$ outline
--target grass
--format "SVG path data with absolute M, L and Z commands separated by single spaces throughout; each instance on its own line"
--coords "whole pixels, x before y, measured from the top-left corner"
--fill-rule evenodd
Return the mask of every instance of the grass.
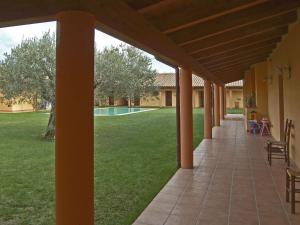
M 130 225 L 174 173 L 176 169 L 176 132 L 175 109 L 162 109 L 158 110 L 117 117 L 95 117 L 95 225 Z M 43 113 L 21 113 L 17 114 L 0 114 L 0 179 L 0 225 L 26 225 L 30 224 L 39 225 L 53 225 L 55 220 L 54 215 L 55 200 L 54 195 L 54 143 L 42 140 L 41 136 L 47 123 L 47 115 Z M 203 113 L 198 109 L 194 111 L 194 147 L 199 144 L 203 135 Z
M 226 109 L 228 114 L 243 114 L 243 109 L 241 108 L 228 108 Z

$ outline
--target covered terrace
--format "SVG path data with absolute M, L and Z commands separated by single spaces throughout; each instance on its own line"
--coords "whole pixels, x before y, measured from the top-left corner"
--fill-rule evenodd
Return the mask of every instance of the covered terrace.
M 283 132 L 284 117 L 294 120 L 291 144 L 291 158 L 299 167 L 300 163 L 300 144 L 297 132 L 299 105 L 300 66 L 300 44 L 299 0 L 234 0 L 228 1 L 166 0 L 30 0 L 2 0 L 0 10 L 0 27 L 11 26 L 39 22 L 58 21 L 57 39 L 56 112 L 56 225 L 94 225 L 93 110 L 94 41 L 94 30 L 98 29 L 153 54 L 158 59 L 176 68 L 178 98 L 177 111 L 178 133 L 178 165 L 182 168 L 170 182 L 175 184 L 183 197 L 178 201 L 172 203 L 175 211 L 181 200 L 187 202 L 179 211 L 195 213 L 195 220 L 188 216 L 181 224 L 188 224 L 189 218 L 194 224 L 298 224 L 287 213 L 280 200 L 270 168 L 266 166 L 262 154 L 263 138 L 246 136 L 242 122 L 221 122 L 225 117 L 224 84 L 245 78 L 245 95 L 254 93 L 257 111 L 261 117 L 268 116 L 272 124 L 271 131 L 278 140 Z M 204 92 L 204 127 L 205 139 L 194 153 L 192 147 L 192 73 L 205 79 Z M 155 215 L 139 222 L 143 224 L 176 224 L 173 217 L 158 218 Z M 253 207 L 253 214 L 243 214 L 238 211 L 239 205 L 232 200 L 236 197 L 249 200 L 249 207 Z M 208 189 L 208 193 L 194 192 L 192 188 L 201 190 L 206 184 Z M 260 205 L 263 210 L 270 209 L 268 216 L 261 216 Z M 264 195 L 269 188 L 276 197 Z M 195 211 L 193 205 L 196 200 L 201 210 Z M 282 220 L 270 221 L 279 215 L 283 215 Z M 69 108 L 79 109 L 69 115 Z M 220 217 L 224 223 L 214 221 Z M 193 192 L 200 197 L 194 199 Z M 270 203 L 266 207 L 259 204 Z M 268 223 L 264 218 L 271 218 Z M 168 194 L 170 201 L 174 198 Z

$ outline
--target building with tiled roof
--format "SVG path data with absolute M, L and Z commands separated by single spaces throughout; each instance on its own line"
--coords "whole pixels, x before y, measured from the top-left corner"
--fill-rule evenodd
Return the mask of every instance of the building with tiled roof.
M 140 101 L 140 105 L 143 106 L 169 107 L 176 107 L 176 82 L 174 73 L 161 73 L 156 76 L 155 84 L 158 88 L 158 92 L 154 95 L 153 94 L 142 97 Z M 243 108 L 243 80 L 238 81 L 226 84 L 226 108 Z M 193 75 L 192 79 L 193 93 L 193 97 L 192 101 L 195 108 L 204 106 L 204 90 L 203 92 L 204 85 L 204 81 L 200 76 Z
M 155 83 L 158 87 L 176 87 L 175 73 L 161 73 L 157 75 Z M 195 87 L 204 87 L 204 81 L 201 77 L 194 75 L 192 75 L 192 86 Z M 243 81 L 241 80 L 226 84 L 226 87 L 230 87 L 241 88 L 243 87 Z

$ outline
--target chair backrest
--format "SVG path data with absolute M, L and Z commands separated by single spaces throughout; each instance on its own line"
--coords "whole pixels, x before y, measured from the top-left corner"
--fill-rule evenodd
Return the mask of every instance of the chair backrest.
M 291 134 L 292 120 L 288 120 L 290 121 L 287 123 L 287 129 L 285 137 L 285 141 L 287 145 L 287 149 L 289 149 L 290 139 Z
M 284 138 L 283 136 L 285 142 L 287 142 L 287 138 L 286 140 L 287 136 L 288 129 L 289 119 L 287 118 L 285 122 L 284 134 Z

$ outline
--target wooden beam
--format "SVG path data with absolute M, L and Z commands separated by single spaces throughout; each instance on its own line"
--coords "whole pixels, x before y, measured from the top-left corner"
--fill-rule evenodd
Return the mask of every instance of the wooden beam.
M 237 59 L 242 60 L 243 58 L 252 56 L 259 55 L 265 53 L 269 53 L 269 55 L 272 51 L 273 50 L 269 47 L 267 48 L 259 49 L 255 51 L 250 51 L 247 53 L 243 52 L 239 54 L 234 55 L 229 57 L 221 58 L 217 58 L 214 60 L 209 61 L 200 63 L 203 65 L 206 66 L 213 64 L 216 64 L 221 62 L 225 62 Z
M 209 70 L 220 67 L 231 65 L 233 63 L 240 63 L 246 61 L 246 62 L 250 60 L 263 57 L 267 58 L 270 53 L 269 52 L 265 52 L 259 55 L 253 55 L 245 56 L 244 58 L 238 59 L 234 59 L 226 61 L 215 63 L 210 64 L 206 66 Z
M 283 20 L 272 20 L 271 23 L 266 22 L 261 24 L 261 22 L 253 24 L 249 26 L 243 27 L 237 30 L 228 32 L 228 33 L 221 34 L 208 38 L 183 46 L 188 52 L 192 52 L 198 50 L 203 50 L 211 48 L 216 47 L 233 42 L 245 39 L 246 38 L 250 38 L 259 35 L 263 35 L 264 33 L 268 33 L 273 36 L 276 35 L 281 36 L 288 32 L 288 24 Z
M 275 48 L 276 47 L 276 43 L 271 43 L 269 44 L 264 45 L 260 44 L 257 44 L 250 47 L 248 47 L 248 46 L 232 50 L 233 51 L 228 51 L 224 53 L 220 54 L 216 54 L 211 56 L 206 57 L 198 58 L 198 60 L 201 64 L 206 62 L 215 60 L 219 59 L 223 59 L 236 55 L 243 54 L 247 54 L 250 52 L 257 51 L 263 49 L 269 49 L 271 50 Z
M 244 77 L 244 72 L 246 69 L 245 70 L 241 69 L 242 70 L 238 70 L 226 71 L 221 73 L 217 73 L 216 75 L 221 78 L 224 83 L 228 83 L 243 79 Z
M 281 37 L 275 36 L 277 37 L 273 37 L 269 36 L 271 37 L 266 37 L 261 39 L 259 38 L 246 38 L 245 40 L 241 41 L 239 41 L 224 45 L 225 46 L 219 46 L 215 48 L 210 49 L 198 52 L 192 55 L 196 58 L 207 57 L 211 56 L 215 54 L 222 54 L 227 52 L 230 51 L 245 47 L 259 44 L 264 45 L 275 44 L 281 40 Z
M 198 41 L 202 39 L 206 38 L 230 31 L 245 26 L 261 21 L 283 15 L 287 16 L 283 20 L 287 19 L 288 21 L 297 19 L 297 14 L 296 9 L 300 4 L 300 0 L 292 1 L 294 0 L 288 0 L 286 1 L 274 1 L 268 2 L 262 5 L 238 12 L 239 13 L 230 14 L 208 22 L 201 24 L 169 34 L 167 35 L 177 43 L 182 44 L 186 44 Z
M 111 1 L 109 0 L 103 0 L 91 5 L 90 9 L 96 17 L 96 28 L 103 31 L 144 50 L 173 65 L 177 65 L 180 67 L 190 68 L 194 73 L 208 79 L 213 80 L 216 82 L 221 82 L 212 73 L 202 66 L 192 57 L 186 53 L 183 49 L 178 46 L 171 40 L 167 36 L 163 34 L 147 21 L 145 20 L 143 16 L 135 11 L 122 1 L 118 0 Z
M 188 27 L 192 26 L 195 24 L 201 23 L 232 13 L 236 12 L 243 9 L 251 7 L 255 5 L 260 4 L 270 0 L 247 0 L 239 1 L 241 0 L 219 1 L 216 3 L 209 0 L 178 0 L 173 3 L 167 4 L 162 4 L 157 8 L 143 13 L 146 19 L 147 19 L 162 31 L 166 32 L 166 33 L 179 30 Z
M 80 1 L 78 0 L 42 0 L 44 1 L 36 0 L 30 0 L 26 1 L 20 0 L 1 0 L 0 15 L 0 28 L 3 27 L 22 25 L 26 24 L 52 21 L 56 21 L 56 14 L 61 11 L 68 10 L 77 10 L 81 8 Z
M 226 9 L 222 11 L 216 13 L 203 18 L 197 19 L 190 22 L 184 24 L 178 25 L 175 27 L 164 30 L 164 34 L 165 32 L 166 34 L 174 32 L 191 27 L 217 18 L 230 14 L 243 10 L 247 9 L 252 7 L 263 3 L 269 1 L 267 0 L 255 0 L 257 1 L 245 2 L 240 2 L 242 5 L 237 6 L 232 8 Z M 231 2 L 227 2 L 226 5 L 227 5 Z M 211 3 L 214 4 L 216 3 Z
M 249 66 L 256 63 L 263 61 L 265 61 L 267 57 L 268 56 L 262 56 L 258 58 L 249 59 L 244 61 L 228 63 L 228 64 L 217 66 L 219 67 L 214 67 L 210 68 L 210 72 L 211 70 L 214 74 L 215 73 L 218 71 L 223 71 L 230 68 L 238 67 L 242 65 Z
M 266 29 L 266 32 L 261 32 L 257 34 L 248 36 L 249 37 L 240 38 L 236 40 L 234 40 L 234 38 L 230 41 L 224 42 L 226 43 L 221 42 L 220 44 L 216 44 L 215 46 L 199 46 L 195 45 L 194 47 L 190 47 L 191 45 L 187 48 L 184 49 L 190 54 L 194 54 L 198 52 L 206 50 L 224 46 L 227 46 L 232 45 L 230 46 L 238 45 L 242 45 L 245 43 L 255 42 L 261 39 L 266 39 L 272 37 L 278 37 L 283 35 L 285 30 L 285 28 L 282 28 L 282 27 L 277 30 L 278 26 L 283 26 L 288 24 L 285 22 L 284 21 L 284 25 L 282 21 L 284 20 L 278 20 L 278 24 L 276 25 L 274 30 L 270 30 Z M 287 21 L 291 22 L 294 21 L 292 17 Z
M 153 4 L 148 5 L 145 7 L 141 7 L 143 8 L 138 9 L 138 12 L 144 14 L 148 14 L 154 11 L 158 10 L 162 8 L 168 8 L 172 5 L 177 4 L 182 1 L 180 0 L 160 0 L 162 1 L 157 1 Z
M 237 63 L 248 62 L 248 61 L 262 58 L 266 58 L 268 57 L 270 53 L 263 53 L 259 55 L 254 55 L 250 56 L 240 59 L 235 59 L 222 62 L 221 62 L 214 64 L 207 65 L 207 68 L 211 70 L 215 69 L 216 68 L 226 67 L 233 64 L 235 65 Z

